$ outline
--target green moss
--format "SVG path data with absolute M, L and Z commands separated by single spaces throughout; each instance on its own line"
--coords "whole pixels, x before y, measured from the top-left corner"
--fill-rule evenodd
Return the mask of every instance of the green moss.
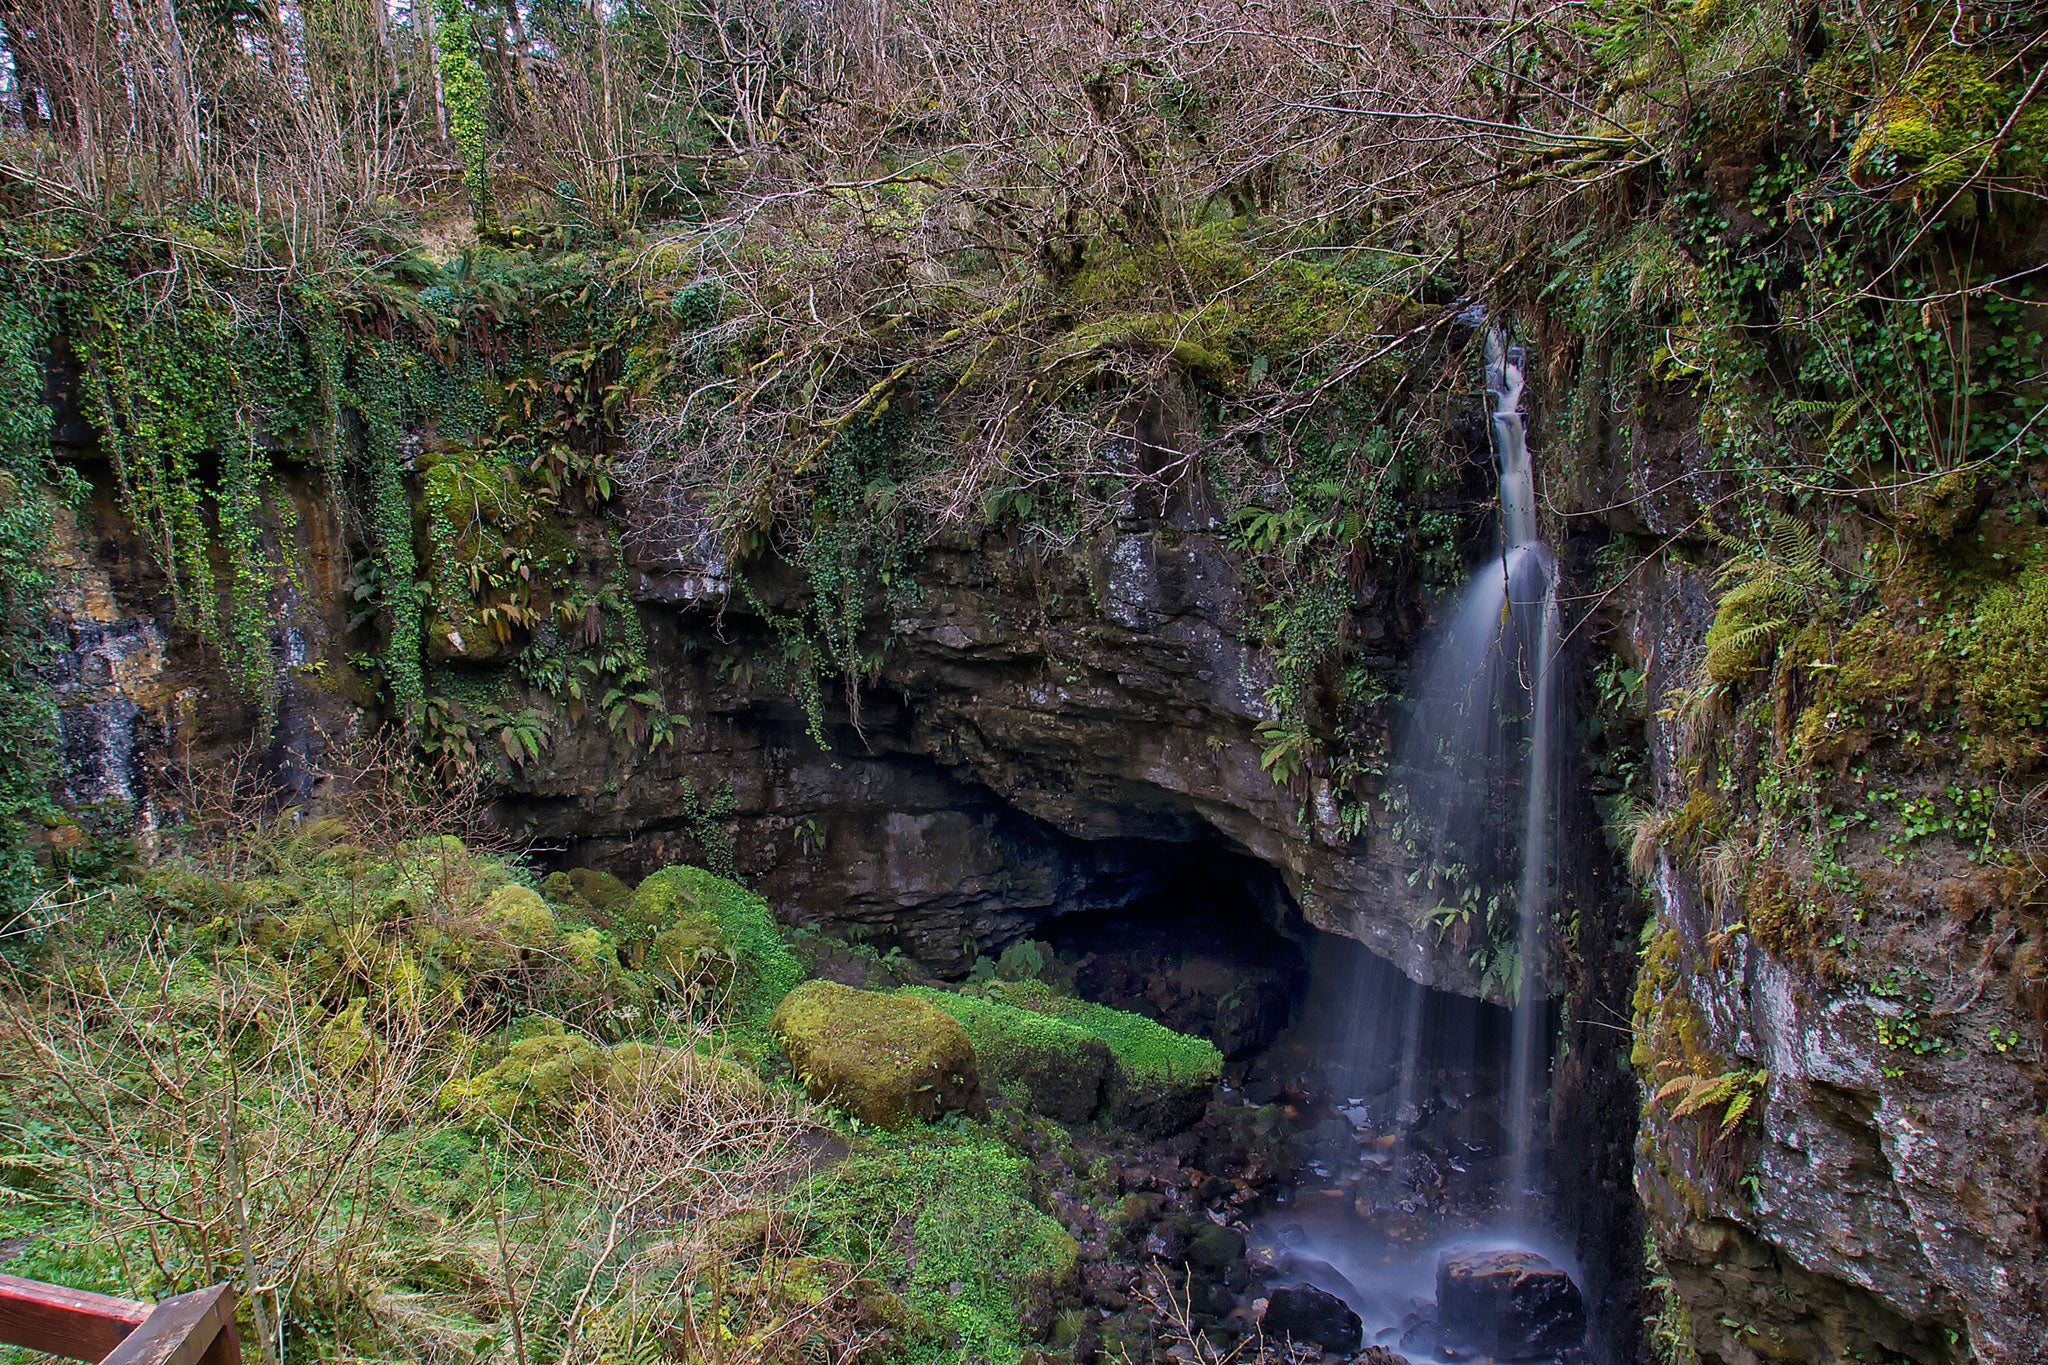
M 875 1266 L 874 1274 L 898 1284 L 913 1315 L 903 1353 L 907 1365 L 963 1361 L 1015 1365 L 1050 1329 L 1058 1310 L 1072 1295 L 1078 1271 L 1078 1246 L 1059 1224 L 1033 1203 L 1031 1165 L 984 1131 L 929 1131 L 859 1140 L 845 1159 L 813 1179 L 813 1196 L 826 1250 L 851 1264 Z
M 633 888 L 614 875 L 597 869 L 579 867 L 551 874 L 541 882 L 540 892 L 550 900 L 585 911 L 601 925 L 609 925 L 613 916 L 631 899 Z
M 1144 1136 L 1164 1136 L 1184 1128 L 1198 1119 L 1222 1070 L 1222 1055 L 1209 1041 L 1180 1034 L 1142 1016 L 1066 996 L 1037 981 L 1005 982 L 994 980 L 976 989 L 983 998 L 1057 1019 L 1100 1041 L 1110 1052 L 1112 1065 L 1106 1079 L 1103 1110 L 1109 1121 Z
M 972 1042 L 983 1082 L 1015 1105 L 1071 1124 L 1093 1118 L 1100 1106 L 1104 1083 L 1113 1058 L 1103 1039 L 1074 1023 L 996 999 L 922 987 L 910 987 L 901 992 L 932 1004 L 955 1020 Z
M 1106 1043 L 1119 1067 L 1135 1084 L 1209 1085 L 1220 1079 L 1223 1059 L 1217 1048 L 1206 1040 L 1179 1033 L 1143 1016 L 1060 994 L 1039 981 L 993 982 L 982 988 L 986 998 L 1061 1020 Z
M 1872 185 L 1902 183 L 1906 192 L 1932 200 L 1971 182 L 1988 164 L 1997 165 L 1993 144 L 2010 103 L 2010 94 L 1999 85 L 1987 56 L 1943 43 L 1906 75 L 1896 92 L 1878 106 L 1850 151 L 1849 174 L 1860 183 Z
M 1135 250 L 1108 250 L 1077 273 L 1068 285 L 1068 298 L 1095 314 L 1056 345 L 1054 355 L 1071 359 L 1108 346 L 1136 343 L 1163 351 L 1204 384 L 1224 391 L 1236 388 L 1259 356 L 1274 361 L 1327 347 L 1336 339 L 1365 337 L 1398 306 L 1398 297 L 1362 284 L 1357 277 L 1366 253 L 1327 253 L 1324 259 L 1270 255 L 1274 243 L 1254 244 L 1248 219 L 1210 221 L 1160 243 Z M 1206 301 L 1197 308 L 1174 306 L 1182 297 Z
M 715 927 L 735 965 L 735 979 L 727 1016 L 738 1031 L 758 1030 L 803 977 L 803 969 L 783 939 L 764 900 L 742 886 L 697 867 L 676 865 L 661 869 L 644 879 L 625 903 L 614 914 L 627 952 L 644 957 L 662 933 L 695 922 L 707 921 Z
M 519 1114 L 556 1115 L 568 1112 L 599 1084 L 609 1068 L 604 1048 L 582 1034 L 548 1033 L 515 1041 L 502 1060 L 475 1077 L 450 1081 L 440 1094 L 442 1107 L 472 1117 L 493 1116 L 504 1121 Z
M 983 1112 L 976 1052 L 964 1031 L 950 1016 L 921 998 L 856 990 L 830 981 L 809 981 L 787 994 L 769 1024 L 805 1090 L 871 1125 L 892 1130 L 952 1111 Z
M 495 888 L 486 896 L 479 914 L 483 925 L 524 957 L 553 949 L 560 938 L 560 927 L 553 912 L 539 894 L 524 885 L 509 883 Z
M 1696 789 L 1681 806 L 1666 818 L 1660 830 L 1660 840 L 1682 861 L 1696 865 L 1704 850 L 1722 838 L 1728 830 L 1728 815 L 1713 792 Z
M 692 1075 L 709 1069 L 742 1100 L 757 1098 L 763 1091 L 754 1075 L 728 1060 L 636 1040 L 605 1046 L 587 1036 L 564 1031 L 557 1021 L 542 1019 L 528 1025 L 493 1064 L 475 1076 L 450 1081 L 440 1092 L 440 1106 L 472 1121 L 563 1118 L 597 1094 L 631 1103 L 653 1090 L 657 1098 L 699 1078 Z
M 2038 729 L 2048 722 L 2048 552 L 2036 551 L 2015 579 L 1991 587 L 1978 597 L 1961 630 L 1956 632 L 1951 652 L 1974 728 L 1989 737 L 2008 730 Z
M 2024 769 L 2041 759 L 2048 722 L 2048 549 L 2034 544 L 2007 558 L 1965 558 L 1923 549 L 1888 570 L 1882 599 L 1832 635 L 1826 646 L 1802 652 L 1801 665 L 1811 679 L 1811 700 L 1801 711 L 1793 730 L 1797 755 L 1809 763 L 1836 761 L 1866 749 L 1878 735 L 1906 730 L 1954 732 L 1979 766 Z

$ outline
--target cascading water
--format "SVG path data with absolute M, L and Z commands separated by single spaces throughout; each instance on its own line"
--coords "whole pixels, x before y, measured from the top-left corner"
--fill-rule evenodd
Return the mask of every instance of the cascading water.
M 1547 1055 L 1543 1031 L 1548 997 L 1543 929 L 1549 912 L 1554 730 L 1552 682 L 1558 619 L 1555 562 L 1536 534 L 1533 481 L 1520 402 L 1522 383 L 1521 356 L 1507 347 L 1497 331 L 1489 335 L 1488 387 L 1497 404 L 1490 423 L 1500 471 L 1502 529 L 1508 555 L 1522 554 L 1536 581 L 1535 602 L 1511 600 L 1507 619 L 1524 621 L 1529 709 L 1523 833 L 1517 900 L 1517 986 L 1507 1111 L 1511 1143 L 1510 1197 L 1526 1206 L 1534 1185 L 1537 1143 L 1533 1129 L 1536 1085 Z
M 1465 1325 L 1438 1322 L 1434 1304 L 1439 1256 L 1529 1252 L 1569 1273 L 1572 1256 L 1545 1227 L 1538 1122 L 1547 1065 L 1546 925 L 1552 904 L 1557 743 L 1552 667 L 1559 637 L 1555 560 L 1538 535 L 1534 486 L 1521 410 L 1523 356 L 1496 332 L 1488 337 L 1486 380 L 1500 503 L 1500 550 L 1470 578 L 1435 633 L 1418 671 L 1396 761 L 1404 818 L 1438 907 L 1430 917 L 1448 952 L 1461 950 L 1513 1006 L 1512 1012 L 1412 982 L 1364 949 L 1318 958 L 1304 1010 L 1325 1053 L 1318 1063 L 1333 1117 L 1320 1122 L 1298 1189 L 1260 1220 L 1255 1256 L 1270 1263 L 1272 1281 L 1309 1283 L 1345 1300 L 1363 1321 L 1367 1341 L 1425 1353 L 1454 1346 Z
M 1558 624 L 1554 559 L 1537 534 L 1534 484 L 1521 409 L 1523 356 L 1495 330 L 1487 338 L 1486 386 L 1492 405 L 1490 432 L 1498 469 L 1501 541 L 1498 555 L 1473 575 L 1430 650 L 1402 751 L 1413 823 L 1423 832 L 1427 875 L 1444 902 L 1444 928 L 1461 927 L 1478 963 L 1516 1000 L 1503 1121 L 1509 1142 L 1504 1202 L 1525 1219 L 1540 1175 L 1534 1119 L 1546 1057 L 1545 925 L 1550 907 L 1555 730 L 1552 676 Z M 1501 933 L 1501 888 L 1512 882 L 1514 914 L 1512 938 Z

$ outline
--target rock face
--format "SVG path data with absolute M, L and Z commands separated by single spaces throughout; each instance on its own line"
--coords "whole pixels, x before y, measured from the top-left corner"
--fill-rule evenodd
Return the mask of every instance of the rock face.
M 1046 916 L 1119 907 L 1206 857 L 1224 881 L 1257 869 L 1247 893 L 1275 917 L 1297 913 L 1316 926 L 1363 939 L 1416 979 L 1469 993 L 1483 988 L 1466 957 L 1420 927 L 1427 909 L 1387 809 L 1378 805 L 1362 834 L 1346 833 L 1329 790 L 1280 787 L 1260 764 L 1271 664 L 1247 639 L 1249 614 L 1235 561 L 1207 516 L 1190 506 L 1131 521 L 1117 537 L 1082 554 L 1039 555 L 994 534 L 934 546 L 921 567 L 914 602 L 893 611 L 879 675 L 842 708 L 830 755 L 819 753 L 777 688 L 735 685 L 697 646 L 714 609 L 728 637 L 759 629 L 738 601 L 701 602 L 673 585 L 695 571 L 640 555 L 632 582 L 651 612 L 650 636 L 675 705 L 707 719 L 679 739 L 680 753 L 634 769 L 591 734 L 562 742 L 529 780 L 521 811 L 543 832 L 575 835 L 593 861 L 672 858 L 686 837 L 675 799 L 677 777 L 733 782 L 735 855 L 741 870 L 797 916 L 877 925 L 926 962 L 947 969 L 1030 935 Z M 1425 615 L 1419 593 L 1368 582 L 1356 609 L 1361 637 L 1384 643 L 1378 665 L 1396 670 Z M 1262 999 L 1246 997 L 1230 1027 L 1252 1038 L 1265 1028 Z M 616 775 L 616 794 L 599 796 L 593 774 Z
M 1875 832 L 1849 831 L 1836 846 L 1834 877 L 1866 887 L 1867 906 L 1816 936 L 1812 949 L 1768 948 L 1749 932 L 1724 935 L 1734 918 L 1769 927 L 1782 904 L 1760 895 L 1718 909 L 1696 861 L 1669 840 L 1657 851 L 1651 882 L 1655 920 L 1637 985 L 1636 1063 L 1647 1097 L 1635 1176 L 1667 1272 L 1687 1307 L 1700 1357 L 1711 1365 L 1794 1359 L 2038 1361 L 2048 1327 L 2048 1132 L 2044 1131 L 2039 1012 L 2027 995 L 2025 907 L 2011 905 L 1996 872 L 1974 862 L 1946 835 L 1905 848 Z M 1713 608 L 1708 576 L 1675 564 L 1648 577 L 1633 626 L 1654 697 L 1687 683 Z M 1682 1115 L 1667 1085 L 1740 1077 L 1748 1107 L 1730 1124 L 1725 1100 L 1702 1114 Z M 1669 716 L 1651 721 L 1658 781 L 1682 791 L 1685 735 Z M 1785 884 L 1784 901 L 1821 924 L 1829 891 L 1811 873 Z M 1983 779 L 1921 753 L 1905 767 L 1934 787 Z M 1887 776 L 1882 753 L 1866 755 L 1869 789 L 1914 778 Z
M 1580 1290 L 1567 1273 L 1533 1252 L 1509 1250 L 1453 1250 L 1441 1256 L 1437 1270 L 1437 1321 L 1442 1338 L 1449 1344 L 1469 1347 L 1496 1358 L 1511 1360 L 1550 1356 L 1582 1345 L 1586 1337 L 1586 1313 Z
M 809 981 L 790 993 L 776 1010 L 770 1025 L 800 1080 L 813 1097 L 828 1101 L 874 1126 L 892 1130 L 954 1110 L 986 1116 L 973 1047 L 958 1024 L 928 1003 L 914 998 L 856 990 L 828 981 Z
M 1329 1353 L 1347 1355 L 1359 1350 L 1363 1339 L 1362 1320 L 1343 1300 L 1310 1284 L 1278 1288 L 1271 1293 L 1262 1323 L 1265 1335 L 1272 1340 L 1287 1338 L 1303 1344 L 1312 1344 Z

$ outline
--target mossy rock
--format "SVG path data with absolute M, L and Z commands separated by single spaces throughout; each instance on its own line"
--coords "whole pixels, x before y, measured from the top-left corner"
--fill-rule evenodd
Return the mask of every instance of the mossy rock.
M 588 913 L 600 926 L 609 927 L 619 909 L 631 899 L 634 889 L 615 875 L 596 869 L 579 867 L 551 874 L 542 881 L 540 889 L 543 896 L 558 905 Z
M 521 1033 L 492 1065 L 474 1077 L 452 1081 L 441 1091 L 441 1106 L 474 1119 L 493 1117 L 504 1121 L 525 1115 L 545 1119 L 565 1116 L 599 1095 L 624 1103 L 660 1105 L 665 1097 L 680 1097 L 686 1086 L 713 1076 L 738 1105 L 762 1103 L 767 1093 L 758 1078 L 733 1062 L 639 1041 L 604 1047 L 585 1035 L 567 1032 L 557 1020 L 532 1015 L 513 1027 Z
M 1187 1128 L 1200 1118 L 1222 1072 L 1222 1054 L 1211 1042 L 1176 1032 L 1142 1016 L 1062 995 L 1039 982 L 989 982 L 977 992 L 986 998 L 1061 1020 L 1104 1042 L 1114 1062 L 1105 1079 L 1102 1112 L 1108 1121 L 1146 1138 L 1164 1137 Z
M 611 938 L 602 930 L 584 925 L 565 929 L 554 953 L 554 969 L 544 994 L 553 1007 L 591 1027 L 611 1019 L 622 1006 L 644 1006 L 653 995 L 647 978 L 624 969 Z
M 827 981 L 810 981 L 791 991 L 774 1012 L 770 1026 L 808 1092 L 881 1129 L 895 1129 L 951 1111 L 986 1115 L 975 1054 L 968 1036 L 953 1018 L 926 1001 L 907 996 L 861 991 Z
M 353 1071 L 377 1050 L 377 1039 L 365 1020 L 367 999 L 359 997 L 351 1001 L 320 1028 L 316 1052 L 323 1068 L 335 1074 L 345 1074 Z
M 706 914 L 684 913 L 656 936 L 645 966 L 687 998 L 722 1000 L 732 988 L 737 965 L 727 945 L 723 927 Z
M 306 848 L 316 850 L 325 849 L 349 840 L 355 829 L 345 820 L 330 816 L 309 821 L 299 830 L 298 839 Z
M 1105 1081 L 1114 1064 L 1109 1045 L 1080 1027 L 1060 1019 L 997 1000 L 913 986 L 902 993 L 930 1003 L 957 1021 L 972 1042 L 983 1082 L 1009 1104 L 1071 1124 L 1093 1119 L 1101 1105 Z
M 484 899 L 469 925 L 452 926 L 445 932 L 443 943 L 455 960 L 475 974 L 487 976 L 510 972 L 553 953 L 561 940 L 561 926 L 548 904 L 532 889 L 512 882 L 494 888 Z
M 552 1115 L 569 1112 L 609 1076 L 610 1063 L 604 1048 L 583 1035 L 549 1032 L 516 1041 L 499 1062 L 475 1077 L 452 1081 L 440 1092 L 442 1106 L 473 1118 L 492 1116 L 508 1120 L 521 1113 Z
M 703 924 L 714 926 L 721 949 L 730 955 L 733 973 L 726 1015 L 735 1024 L 759 1026 L 803 977 L 803 969 L 786 944 L 764 900 L 746 888 L 699 868 L 673 864 L 646 877 L 615 913 L 622 961 L 641 966 L 658 957 L 657 944 L 670 929 L 680 931 L 666 946 L 684 952 L 701 937 Z
M 501 935 L 506 943 L 525 953 L 545 952 L 553 948 L 560 939 L 560 925 L 553 912 L 539 894 L 527 887 L 515 884 L 506 884 L 495 889 L 485 898 L 479 917 L 488 928 Z

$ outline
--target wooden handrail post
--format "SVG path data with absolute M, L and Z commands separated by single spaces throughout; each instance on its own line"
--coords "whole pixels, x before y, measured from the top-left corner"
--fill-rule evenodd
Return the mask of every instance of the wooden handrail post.
M 225 1283 L 173 1297 L 155 1305 L 0 1274 L 0 1344 L 18 1345 L 40 1352 L 109 1365 L 240 1365 L 239 1341 L 234 1321 L 235 1295 Z

